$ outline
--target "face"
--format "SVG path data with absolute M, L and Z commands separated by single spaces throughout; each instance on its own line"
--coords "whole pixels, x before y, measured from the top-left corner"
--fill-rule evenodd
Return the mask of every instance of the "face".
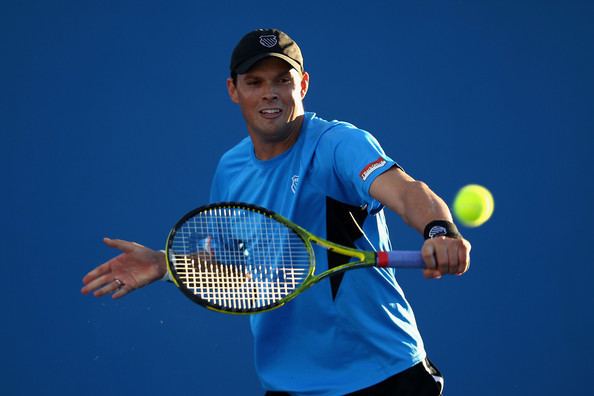
M 238 75 L 234 85 L 232 78 L 227 80 L 227 87 L 231 100 L 239 105 L 251 137 L 255 142 L 270 143 L 285 141 L 293 135 L 298 134 L 304 113 L 303 100 L 307 91 L 309 78 L 307 73 L 301 74 L 284 61 L 273 56 L 262 60 L 255 64 L 247 73 Z

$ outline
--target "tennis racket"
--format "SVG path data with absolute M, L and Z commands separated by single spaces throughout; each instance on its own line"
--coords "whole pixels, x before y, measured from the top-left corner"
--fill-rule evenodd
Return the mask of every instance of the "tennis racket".
M 419 251 L 399 251 L 383 252 L 363 251 L 339 245 L 316 236 L 287 219 L 269 210 L 254 205 L 236 202 L 223 202 L 200 207 L 184 215 L 175 225 L 168 236 L 166 250 L 168 270 L 174 282 L 188 298 L 209 309 L 220 312 L 238 314 L 248 314 L 267 311 L 280 307 L 314 284 L 327 277 L 346 270 L 365 267 L 423 268 L 424 264 Z M 345 263 L 315 276 L 315 257 L 312 243 L 345 256 Z

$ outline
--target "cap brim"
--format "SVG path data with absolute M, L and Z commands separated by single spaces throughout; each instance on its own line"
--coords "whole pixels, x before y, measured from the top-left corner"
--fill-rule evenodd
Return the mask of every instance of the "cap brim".
M 283 54 L 273 52 L 269 53 L 260 54 L 256 56 L 245 61 L 236 67 L 235 72 L 238 74 L 244 74 L 250 70 L 256 63 L 263 59 L 270 57 L 275 57 L 281 59 L 285 61 L 292 67 L 301 73 L 303 71 L 301 66 L 298 62 L 291 58 Z

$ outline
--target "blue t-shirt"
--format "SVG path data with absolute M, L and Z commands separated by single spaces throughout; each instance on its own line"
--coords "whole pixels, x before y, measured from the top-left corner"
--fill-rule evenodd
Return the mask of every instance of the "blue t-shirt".
M 410 367 L 425 358 L 425 352 L 412 310 L 395 278 L 394 269 L 366 268 L 347 272 L 322 281 L 279 309 L 251 316 L 250 321 L 254 342 L 256 370 L 264 387 L 269 390 L 280 390 L 299 395 L 340 395 L 368 387 Z M 391 250 L 382 204 L 369 195 L 370 186 L 377 176 L 396 165 L 385 153 L 372 135 L 347 123 L 323 120 L 312 113 L 306 113 L 300 136 L 291 149 L 267 161 L 256 159 L 251 141 L 248 137 L 223 155 L 214 176 L 211 193 L 211 202 L 238 201 L 256 204 L 277 212 L 317 235 L 335 242 L 367 250 Z M 316 273 L 320 273 L 335 265 L 344 263 L 345 259 L 314 246 L 316 257 Z M 355 225 L 355 220 L 363 228 L 364 237 Z

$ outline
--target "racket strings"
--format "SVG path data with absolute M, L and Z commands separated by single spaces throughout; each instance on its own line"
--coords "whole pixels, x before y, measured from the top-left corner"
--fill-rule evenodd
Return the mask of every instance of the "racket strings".
M 261 213 L 241 208 L 214 208 L 203 211 L 188 219 L 178 228 L 170 246 L 170 257 L 179 281 L 197 297 L 216 307 L 227 310 L 247 311 L 261 309 L 276 304 L 300 286 L 308 275 L 310 264 L 310 254 L 303 240 L 294 232 L 283 224 Z

